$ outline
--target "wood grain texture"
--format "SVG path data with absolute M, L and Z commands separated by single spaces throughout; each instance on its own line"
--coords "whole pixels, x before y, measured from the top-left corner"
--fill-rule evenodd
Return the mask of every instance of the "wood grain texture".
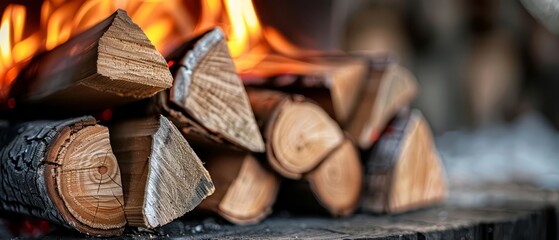
M 83 117 L 57 121 L 35 121 L 22 123 L 2 128 L 0 135 L 3 145 L 0 151 L 1 184 L 0 189 L 0 205 L 2 209 L 43 218 L 90 235 L 106 236 L 117 235 L 121 233 L 126 222 L 123 209 L 123 197 L 118 166 L 110 146 L 107 128 L 97 125 L 93 117 Z
M 248 95 L 254 112 L 266 142 L 266 151 L 268 161 L 273 168 L 285 177 L 296 179 L 301 178 L 303 174 L 313 169 L 335 148 L 343 142 L 343 134 L 336 122 L 332 119 L 318 106 L 306 100 L 301 96 L 284 94 L 279 92 L 264 90 L 248 89 Z
M 225 37 L 220 29 L 216 28 L 195 39 L 193 43 L 186 43 L 193 45 L 181 58 L 175 76 L 175 82 L 170 92 L 170 100 L 202 126 L 211 132 L 235 144 L 254 152 L 263 152 L 265 147 L 248 100 L 245 90 L 240 78 L 235 70 L 234 64 L 227 47 Z
M 203 157 L 207 164 L 208 170 L 212 176 L 216 185 L 216 193 L 205 200 L 200 204 L 199 208 L 217 213 L 230 222 L 237 224 L 252 224 L 260 222 L 272 212 L 272 206 L 275 202 L 280 182 L 279 178 L 269 169 L 263 166 L 251 153 L 239 152 L 228 150 L 220 150 L 219 153 L 206 153 Z
M 248 71 L 242 75 L 244 84 L 250 87 L 271 89 L 294 94 L 299 94 L 311 99 L 318 104 L 333 118 L 340 124 L 345 124 L 353 113 L 358 101 L 361 97 L 362 89 L 369 71 L 368 62 L 364 58 L 346 55 L 335 55 L 331 56 L 327 55 L 318 57 L 309 57 L 298 59 L 291 59 L 270 55 L 255 66 L 252 70 Z
M 428 125 L 419 111 L 415 110 L 409 112 L 403 112 L 397 117 L 372 150 L 368 159 L 365 160 L 366 173 L 365 186 L 365 194 L 362 205 L 365 210 L 380 213 L 397 213 L 431 205 L 442 201 L 447 195 L 446 179 L 443 166 L 433 143 L 433 139 Z
M 214 192 L 214 186 L 209 174 L 198 157 L 176 127 L 162 115 L 143 119 L 123 121 L 111 126 L 111 137 L 122 173 L 126 217 L 130 225 L 148 228 L 154 228 L 166 224 L 192 210 L 205 198 Z
M 72 38 L 67 42 L 34 58 L 26 69 L 21 72 L 10 94 L 21 104 L 54 106 L 71 110 L 98 110 L 115 106 L 152 96 L 158 92 L 171 86 L 173 80 L 164 58 L 160 54 L 142 31 L 123 10 L 117 10 L 113 15 L 84 32 Z
M 398 65 L 387 60 L 383 62 L 382 59 L 374 59 L 371 61 L 378 61 L 382 63 L 373 63 L 372 72 L 368 83 L 365 87 L 365 92 L 353 117 L 344 127 L 356 140 L 360 149 L 368 149 L 378 138 L 388 123 L 399 111 L 410 103 L 416 95 L 418 91 L 418 85 L 413 75 L 406 69 Z
M 348 216 L 357 208 L 361 194 L 363 178 L 363 171 L 358 151 L 350 140 L 346 139 L 337 149 L 330 153 L 322 163 L 315 169 L 306 175 L 306 179 L 309 181 L 311 189 L 318 201 L 332 216 Z

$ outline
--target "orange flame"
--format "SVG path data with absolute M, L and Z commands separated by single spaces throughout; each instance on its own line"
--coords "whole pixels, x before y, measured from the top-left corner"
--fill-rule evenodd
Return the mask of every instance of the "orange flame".
M 135 23 L 139 25 L 159 51 L 165 54 L 170 52 L 191 34 L 194 28 L 193 21 L 180 0 L 75 0 L 71 1 L 53 0 L 45 0 L 41 7 L 41 25 L 37 31 L 27 36 L 23 36 L 26 29 L 25 22 L 27 12 L 25 6 L 14 4 L 9 5 L 4 11 L 0 25 L 0 100 L 5 100 L 10 86 L 25 63 L 33 56 L 42 51 L 49 50 L 65 42 L 71 37 L 89 28 L 109 16 L 119 8 L 126 10 Z

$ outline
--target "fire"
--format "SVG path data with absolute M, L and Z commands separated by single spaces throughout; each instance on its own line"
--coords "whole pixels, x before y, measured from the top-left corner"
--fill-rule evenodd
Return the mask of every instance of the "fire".
M 159 51 L 166 55 L 193 33 L 194 26 L 192 18 L 181 0 L 121 0 L 117 1 L 111 0 L 75 0 L 71 1 L 51 0 L 46 0 L 42 3 L 40 15 L 40 26 L 26 26 L 26 18 L 27 10 L 25 6 L 16 4 L 11 4 L 4 10 L 0 24 L 0 101 L 5 100 L 10 87 L 20 70 L 31 57 L 43 51 L 50 50 L 63 43 L 73 36 L 89 28 L 109 16 L 119 8 L 126 10 L 131 17 L 143 30 Z M 26 36 L 23 35 L 32 29 L 31 33 Z
M 292 57 L 316 53 L 298 48 L 287 41 L 279 32 L 272 28 L 262 26 L 251 0 L 200 0 L 201 12 L 199 21 L 195 25 L 185 2 L 178 0 L 76 0 L 71 1 L 55 0 L 44 0 L 41 6 L 40 17 L 40 26 L 26 26 L 26 7 L 22 5 L 12 4 L 5 9 L 0 24 L 0 101 L 5 100 L 11 85 L 19 72 L 30 58 L 43 51 L 48 51 L 65 42 L 73 36 L 89 28 L 110 15 L 119 8 L 126 10 L 131 17 L 144 31 L 148 37 L 160 52 L 164 55 L 168 54 L 189 37 L 215 26 L 221 26 L 228 38 L 227 43 L 235 62 L 237 70 L 241 73 L 253 69 L 259 62 L 273 55 Z

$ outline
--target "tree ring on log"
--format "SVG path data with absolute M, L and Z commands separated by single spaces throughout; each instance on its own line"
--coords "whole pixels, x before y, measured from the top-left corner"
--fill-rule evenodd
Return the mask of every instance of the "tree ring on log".
M 50 198 L 66 221 L 78 230 L 82 232 L 94 235 L 118 235 L 126 223 L 124 212 L 123 195 L 119 170 L 117 161 L 110 147 L 108 128 L 97 125 L 84 126 L 85 124 L 78 124 L 64 128 L 59 135 L 58 139 L 50 149 L 45 162 L 45 181 Z
M 271 163 L 272 166 L 286 177 L 297 178 L 300 174 L 308 172 L 314 168 L 326 157 L 329 152 L 343 141 L 343 134 L 336 122 L 332 119 L 319 106 L 307 101 L 299 101 L 287 100 L 282 102 L 274 121 L 274 125 L 272 128 L 270 146 L 275 158 Z

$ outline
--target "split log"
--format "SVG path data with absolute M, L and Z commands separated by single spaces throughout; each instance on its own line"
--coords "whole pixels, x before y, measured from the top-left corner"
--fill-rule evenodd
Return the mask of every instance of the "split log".
M 108 236 L 121 234 L 126 223 L 124 212 L 123 197 L 119 168 L 110 146 L 108 129 L 98 125 L 93 117 L 82 117 L 73 119 L 56 121 L 33 121 L 0 128 L 0 142 L 4 145 L 0 147 L 0 209 L 40 217 L 90 235 Z
M 299 212 L 307 212 L 328 213 L 334 216 L 349 216 L 358 207 L 362 189 L 363 171 L 358 151 L 350 140 L 346 139 L 341 145 L 327 156 L 325 160 L 315 169 L 306 175 L 303 181 L 295 181 L 287 182 L 282 188 L 280 199 L 278 201 L 279 206 L 285 208 Z
M 304 174 L 315 168 L 321 161 L 343 141 L 344 136 L 339 126 L 327 113 L 318 106 L 308 101 L 304 97 L 297 95 L 289 95 L 273 91 L 249 89 L 248 94 L 255 115 L 265 139 L 267 159 L 273 169 L 287 178 L 298 179 Z
M 275 202 L 280 183 L 278 178 L 272 171 L 261 164 L 252 154 L 238 151 L 221 150 L 212 152 L 206 151 L 202 158 L 206 161 L 206 165 L 216 185 L 216 192 L 205 200 L 199 205 L 199 209 L 213 212 L 218 214 L 225 219 L 232 223 L 239 224 L 253 224 L 261 221 L 272 212 L 272 206 Z
M 373 148 L 365 164 L 365 188 L 362 206 L 364 210 L 379 213 L 398 213 L 430 205 L 442 201 L 447 194 L 446 182 L 444 168 L 434 145 L 432 135 L 429 127 L 419 110 L 401 112 L 390 125 Z
M 362 89 L 369 72 L 368 62 L 364 58 L 349 56 L 332 56 L 310 57 L 298 60 L 279 57 L 273 55 L 266 58 L 251 70 L 242 74 L 244 85 L 250 87 L 272 89 L 294 94 L 299 94 L 311 99 L 318 104 L 333 118 L 342 125 L 346 123 L 355 110 L 358 101 L 361 97 Z
M 397 113 L 411 102 L 418 92 L 418 84 L 414 77 L 409 71 L 395 63 L 394 64 L 388 57 L 371 58 L 372 72 L 364 91 L 363 97 L 360 101 L 356 111 L 351 119 L 347 124 L 343 126 L 357 142 L 360 149 L 368 149 L 378 138 L 388 123 Z
M 192 210 L 205 198 L 214 192 L 214 186 L 209 174 L 198 157 L 176 127 L 162 115 L 147 118 L 124 121 L 116 123 L 110 127 L 111 133 L 111 142 L 121 170 L 124 195 L 125 212 L 129 225 L 147 228 L 154 228 L 166 224 Z
M 34 58 L 31 62 L 19 75 L 11 92 L 20 107 L 24 104 L 31 105 L 51 106 L 76 111 L 96 111 L 149 97 L 171 86 L 173 80 L 164 58 L 155 48 L 140 28 L 132 21 L 125 11 L 117 10 L 113 15 L 63 44 Z
M 171 55 L 168 59 L 175 77 L 175 81 L 168 95 L 164 94 L 160 103 L 162 109 L 173 117 L 173 121 L 184 124 L 189 124 L 185 118 L 192 119 L 215 137 L 223 138 L 232 143 L 254 152 L 263 152 L 265 147 L 248 100 L 247 95 L 241 80 L 235 70 L 234 64 L 226 44 L 225 36 L 218 27 L 188 42 Z

